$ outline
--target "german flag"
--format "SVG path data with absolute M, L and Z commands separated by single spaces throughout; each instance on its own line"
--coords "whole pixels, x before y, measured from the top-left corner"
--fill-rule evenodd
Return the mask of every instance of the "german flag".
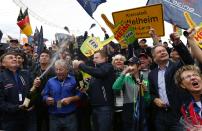
M 30 36 L 32 33 L 32 29 L 30 23 L 28 12 L 28 8 L 27 8 L 24 13 L 23 15 L 21 8 L 20 11 L 19 15 L 17 19 L 17 24 L 20 28 L 23 34 L 27 35 L 25 36 Z

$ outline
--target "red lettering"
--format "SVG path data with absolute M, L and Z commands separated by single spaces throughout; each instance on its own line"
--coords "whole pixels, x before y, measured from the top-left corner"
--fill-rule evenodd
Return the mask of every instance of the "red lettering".
M 194 38 L 196 41 L 200 41 L 201 38 L 202 40 L 202 32 L 197 33 L 194 37 Z

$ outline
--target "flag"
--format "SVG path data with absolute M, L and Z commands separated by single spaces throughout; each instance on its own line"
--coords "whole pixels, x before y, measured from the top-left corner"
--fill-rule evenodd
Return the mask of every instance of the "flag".
M 99 5 L 107 1 L 105 0 L 77 0 L 79 3 L 89 15 L 93 18 L 93 16 L 92 16 L 94 11 L 96 10 Z
M 94 23 L 90 26 L 89 30 L 95 27 L 97 25 Z
M 28 12 L 28 8 L 27 8 L 24 13 L 23 15 L 21 8 L 17 19 L 17 24 L 20 28 L 22 32 L 23 33 L 28 36 L 30 36 L 32 33 L 32 29 L 30 23 Z
M 189 12 L 191 16 L 191 17 L 198 26 L 201 21 L 202 23 L 202 14 L 201 1 L 199 0 L 148 0 L 147 3 L 149 5 L 153 4 L 157 4 L 162 3 L 164 7 L 164 17 L 165 21 L 166 21 L 183 29 L 188 29 L 189 27 L 184 17 L 184 12 Z
M 17 19 L 17 21 L 18 21 L 22 20 L 24 17 L 22 11 L 22 10 L 21 8 Z
M 39 31 L 37 27 L 36 27 L 33 38 L 35 42 L 36 45 L 38 41 L 38 39 Z
M 70 33 L 69 29 L 66 25 L 64 28 L 68 33 Z
M 45 47 L 43 39 L 43 28 L 41 25 L 40 32 L 38 34 L 37 39 L 38 43 L 37 48 L 38 46 L 37 51 L 37 53 L 40 54 L 41 54 L 41 53 L 44 49 Z
M 146 124 L 145 108 L 144 97 L 144 91 L 142 85 L 143 84 L 139 84 L 139 88 L 138 93 L 136 98 L 136 102 L 134 104 L 134 112 L 133 116 L 134 120 L 134 130 L 137 131 L 135 130 L 140 131 L 145 131 L 147 127 L 145 126 Z M 140 83 L 142 83 L 143 79 L 143 75 L 141 73 L 140 79 Z

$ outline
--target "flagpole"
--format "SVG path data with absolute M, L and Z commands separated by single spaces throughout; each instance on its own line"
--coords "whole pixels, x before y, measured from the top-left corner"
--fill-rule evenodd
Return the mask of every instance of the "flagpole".
M 103 28 L 99 22 L 94 18 L 93 18 L 98 25 L 99 25 L 101 29 Z
M 20 45 L 21 43 L 21 28 L 20 30 L 19 41 Z

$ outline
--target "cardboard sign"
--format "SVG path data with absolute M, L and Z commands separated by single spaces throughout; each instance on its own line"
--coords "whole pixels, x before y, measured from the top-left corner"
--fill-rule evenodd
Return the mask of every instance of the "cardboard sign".
M 192 19 L 189 13 L 188 12 L 184 12 L 184 16 L 186 20 L 186 21 L 190 28 L 196 28 L 197 27 L 198 28 L 197 31 L 194 36 L 194 39 L 199 47 L 202 48 L 202 25 L 201 23 L 198 27 L 197 25 Z
M 164 22 L 163 13 L 162 4 L 156 4 L 158 5 L 145 6 L 143 7 L 126 10 L 115 12 L 112 13 L 114 22 L 116 24 L 120 22 L 127 23 L 131 24 L 134 28 L 135 32 L 135 37 L 138 38 L 145 38 L 150 37 L 149 32 L 150 27 L 152 27 L 156 30 L 156 34 L 159 36 L 164 36 L 165 32 L 164 27 Z
M 105 40 L 101 42 L 99 37 L 95 37 L 89 36 L 83 43 L 81 47 L 80 48 L 81 52 L 87 57 L 89 57 L 93 55 L 96 51 L 100 50 L 106 45 L 111 42 L 114 38 L 114 36 L 112 36 Z
M 122 48 L 126 48 L 129 46 L 127 45 L 133 43 L 136 39 L 134 32 L 135 32 L 134 29 L 134 28 L 131 24 L 127 23 L 124 23 L 120 22 L 115 25 L 112 24 L 104 14 L 101 15 L 102 18 L 105 22 L 109 28 L 110 28 L 113 33 L 116 40 L 118 41 Z

